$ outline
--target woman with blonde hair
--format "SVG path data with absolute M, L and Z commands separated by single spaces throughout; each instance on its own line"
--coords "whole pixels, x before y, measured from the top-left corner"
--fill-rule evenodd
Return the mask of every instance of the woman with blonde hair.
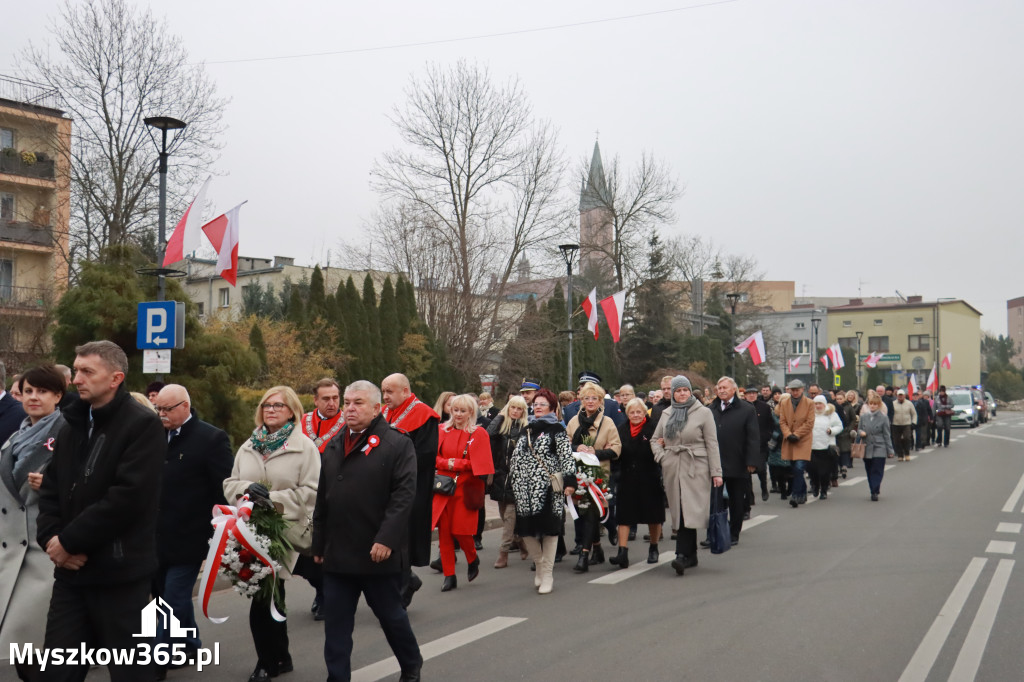
M 454 544 L 458 542 L 468 562 L 468 579 L 471 583 L 479 574 L 479 560 L 473 540 L 477 527 L 478 513 L 484 502 L 484 483 L 482 478 L 495 473 L 486 429 L 475 424 L 479 406 L 474 395 L 464 394 L 450 398 L 450 418 L 439 427 L 438 452 L 435 462 L 437 476 L 454 478 L 454 488 L 450 496 L 434 488 L 432 526 L 438 529 L 442 570 L 444 577 L 442 593 L 456 588 Z
M 276 386 L 267 390 L 257 405 L 254 420 L 256 427 L 250 437 L 238 450 L 230 477 L 223 482 L 224 494 L 229 504 L 235 504 L 237 499 L 250 491 L 250 497 L 268 497 L 273 504 L 280 505 L 283 518 L 290 523 L 288 538 L 300 544 L 304 535 L 307 547 L 311 541 L 311 520 L 315 503 L 320 472 L 320 453 L 315 444 L 303 434 L 297 423 L 303 412 L 302 404 L 293 389 L 287 386 Z M 250 605 L 249 624 L 258 659 L 250 681 L 258 682 L 294 670 L 288 643 L 287 622 L 277 622 L 271 615 L 268 603 L 253 598 Z M 283 563 L 279 588 L 282 603 L 285 598 L 284 581 L 294 568 L 299 553 L 293 550 Z
M 647 563 L 658 563 L 659 557 L 658 545 L 665 516 L 664 505 L 664 492 L 661 480 L 661 471 L 654 459 L 651 442 L 656 424 L 648 417 L 646 406 L 641 399 L 634 397 L 626 403 L 623 410 L 629 420 L 618 427 L 619 438 L 622 444 L 619 461 L 620 475 L 617 492 L 618 555 L 609 561 L 621 568 L 629 568 L 628 545 L 631 525 L 648 524 L 650 541 Z
M 521 396 L 512 396 L 487 427 L 494 469 L 494 473 L 490 478 L 490 498 L 498 503 L 500 517 L 502 521 L 502 537 L 496 562 L 494 568 L 505 568 L 508 564 L 508 554 L 516 540 L 515 535 L 516 507 L 514 494 L 509 477 L 511 458 L 521 434 L 528 423 L 527 404 Z M 524 545 L 520 549 L 523 560 L 528 554 Z
M 604 390 L 595 383 L 587 382 L 579 390 L 581 409 L 569 422 L 566 428 L 571 444 L 575 459 L 582 461 L 581 454 L 593 455 L 600 463 L 605 482 L 610 479 L 610 461 L 619 458 L 622 446 L 617 428 L 611 417 L 604 414 Z M 604 563 L 604 554 L 600 542 L 600 514 L 597 504 L 592 501 L 581 512 L 582 527 L 579 559 L 573 570 L 580 573 L 587 572 L 590 565 Z M 577 473 L 584 470 L 577 464 Z
M 438 397 L 433 408 L 435 413 L 440 416 L 441 422 L 442 424 L 450 420 L 450 416 L 449 412 L 451 405 L 451 401 L 456 395 L 456 393 L 449 391 L 443 391 Z
M 869 391 L 869 395 L 865 405 L 867 412 L 862 414 L 858 425 L 860 438 L 864 440 L 866 445 L 864 456 L 864 464 L 867 476 L 872 501 L 878 501 L 881 482 L 884 475 L 886 459 L 894 454 L 889 422 L 882 399 L 875 391 Z

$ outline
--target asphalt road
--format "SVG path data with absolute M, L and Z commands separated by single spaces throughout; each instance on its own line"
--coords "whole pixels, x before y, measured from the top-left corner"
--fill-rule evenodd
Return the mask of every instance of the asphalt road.
M 472 585 L 465 581 L 465 560 L 460 560 L 458 590 L 440 594 L 441 576 L 426 568 L 419 571 L 425 582 L 409 612 L 425 658 L 425 680 L 548 680 L 552 679 L 753 681 L 758 680 L 1023 680 L 1024 579 L 1015 564 L 1024 516 L 1024 415 L 1004 412 L 983 428 L 956 431 L 950 448 L 926 451 L 907 464 L 889 460 L 880 501 L 871 503 L 860 463 L 831 498 L 793 509 L 774 495 L 768 503 L 758 501 L 739 545 L 719 557 L 701 550 L 700 565 L 679 578 L 669 566 L 673 543 L 661 543 L 664 564 L 618 571 L 606 563 L 581 576 L 573 573 L 570 559 L 556 565 L 554 593 L 537 595 L 528 563 L 515 558 L 508 569 L 492 569 L 500 531 L 485 532 L 482 574 Z M 198 674 L 195 670 L 171 670 L 168 680 L 245 680 L 256 663 L 247 627 L 248 601 L 228 591 L 214 596 L 213 613 L 231 618 L 221 626 L 200 619 L 200 632 L 205 644 L 219 643 L 221 664 Z M 308 612 L 313 592 L 302 580 L 289 581 L 289 637 L 296 671 L 277 678 L 285 682 L 325 679 L 322 626 Z M 397 666 L 372 613 L 362 604 L 358 613 L 353 666 L 355 680 L 397 679 Z M 646 544 L 633 542 L 631 559 L 646 559 Z M 89 678 L 107 679 L 105 671 L 96 670 Z

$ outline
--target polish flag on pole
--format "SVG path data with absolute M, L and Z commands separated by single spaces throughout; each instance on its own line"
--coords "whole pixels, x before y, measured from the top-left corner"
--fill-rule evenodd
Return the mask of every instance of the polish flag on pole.
M 907 392 L 908 400 L 913 400 L 914 396 L 919 392 L 919 388 L 916 382 L 916 376 L 913 374 L 911 374 L 908 383 L 907 388 Z
M 827 352 L 826 354 L 822 356 L 819 360 L 823 365 L 826 370 L 829 369 L 829 356 Z
M 593 332 L 595 340 L 598 338 L 598 319 L 596 286 L 582 302 L 582 306 L 588 318 L 588 330 Z
M 600 305 L 603 311 L 613 339 L 613 343 L 620 342 L 621 322 L 623 318 L 625 301 L 626 290 L 623 290 L 601 301 Z
M 867 366 L 874 369 L 882 358 L 883 354 L 878 352 L 872 352 L 864 361 Z
M 938 391 L 939 386 L 936 366 L 935 366 L 933 362 L 933 367 L 930 372 L 926 386 L 926 389 L 934 394 Z
M 220 275 L 233 286 L 236 286 L 238 262 L 239 228 L 239 211 L 244 202 L 204 225 L 202 229 L 218 253 L 218 259 L 215 272 Z
M 941 362 L 940 366 L 944 369 L 951 369 L 952 353 L 950 352 L 945 355 Z
M 741 354 L 745 351 L 749 350 L 751 360 L 755 366 L 761 364 L 766 360 L 766 354 L 762 331 L 758 330 L 734 348 L 736 353 Z
M 797 369 L 799 365 L 801 360 L 801 356 L 796 356 L 798 357 L 793 358 L 788 361 L 788 368 L 791 373 Z
M 202 224 L 202 211 L 211 177 L 208 177 L 194 200 L 189 206 L 175 228 L 166 246 L 163 266 L 183 260 L 185 255 L 198 249 L 201 242 L 200 235 Z
M 838 343 L 836 343 L 829 347 L 828 354 L 835 369 L 842 369 L 845 365 L 845 361 L 843 357 L 842 351 Z

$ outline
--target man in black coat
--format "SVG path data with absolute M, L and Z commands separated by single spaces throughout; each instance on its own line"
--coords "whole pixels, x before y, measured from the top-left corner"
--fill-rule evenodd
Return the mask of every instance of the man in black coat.
M 759 449 L 760 459 L 756 472 L 759 478 L 762 500 L 767 501 L 769 497 L 769 492 L 767 482 L 767 460 L 769 452 L 769 444 L 774 427 L 774 422 L 772 411 L 767 402 L 759 398 L 757 387 L 750 386 L 745 389 L 745 398 L 755 409 L 759 433 Z
M 45 649 L 93 648 L 132 649 L 147 639 L 137 637 L 141 613 L 150 601 L 151 580 L 157 568 L 156 531 L 161 477 L 167 445 L 164 430 L 154 411 L 137 403 L 122 386 L 129 362 L 123 350 L 110 341 L 95 341 L 76 347 L 75 382 L 81 400 L 63 412 L 66 423 L 55 439 L 52 461 L 46 471 L 39 494 L 37 539 L 55 565 L 55 579 L 47 618 Z M 111 682 L 135 682 L 153 674 L 142 667 L 111 664 L 109 668 Z M 61 679 L 84 679 L 88 665 L 60 667 Z
M 4 444 L 12 434 L 19 430 L 22 422 L 25 418 L 26 414 L 20 402 L 16 399 L 6 390 L 7 386 L 6 369 L 3 362 L 0 362 L 0 447 Z
M 750 473 L 756 471 L 760 457 L 760 432 L 754 407 L 737 396 L 737 384 L 731 377 L 723 377 L 717 382 L 716 389 L 718 396 L 709 406 L 714 416 L 717 428 L 718 442 L 724 481 L 729 497 L 730 530 L 733 543 L 738 543 L 744 517 L 749 510 L 747 503 L 750 490 Z
M 214 505 L 227 503 L 223 494 L 223 481 L 230 476 L 234 459 L 227 433 L 199 419 L 191 405 L 191 398 L 184 386 L 168 384 L 158 392 L 154 405 L 167 434 L 166 458 L 164 465 L 157 530 L 159 567 L 154 586 L 156 593 L 172 608 L 182 627 L 195 629 L 192 636 L 176 641 L 172 640 L 162 621 L 158 624 L 157 644 L 184 644 L 190 658 L 201 647 L 192 602 L 192 592 L 203 561 L 207 557 L 212 532 L 211 513 Z
M 334 438 L 324 452 L 313 520 L 312 554 L 324 567 L 325 657 L 329 679 L 350 680 L 354 616 L 361 593 L 377 618 L 400 665 L 402 681 L 420 680 L 422 657 L 402 601 L 401 574 L 408 561 L 409 518 L 416 493 L 417 457 L 411 440 L 388 425 L 380 413 L 381 393 L 374 384 L 360 380 L 345 388 L 343 408 L 346 426 L 344 438 Z

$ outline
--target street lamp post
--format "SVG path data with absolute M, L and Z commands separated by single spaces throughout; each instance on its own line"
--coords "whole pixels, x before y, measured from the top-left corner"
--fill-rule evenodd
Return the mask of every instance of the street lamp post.
M 788 356 L 787 349 L 790 344 L 786 341 L 782 341 L 780 344 L 780 357 L 782 361 L 782 366 L 783 386 L 785 386 L 787 382 L 788 366 Z
M 730 302 L 731 313 L 730 322 L 730 347 L 731 351 L 730 364 L 730 374 L 735 380 L 735 359 L 736 355 L 735 346 L 735 317 L 737 301 L 741 298 L 741 294 L 733 292 L 725 294 Z
M 168 168 L 168 130 L 183 130 L 187 124 L 175 118 L 162 116 L 144 118 L 145 125 L 161 130 L 161 142 L 158 146 L 159 152 L 159 211 L 158 234 L 158 259 L 157 268 L 162 270 L 166 247 L 166 188 Z M 165 273 L 158 273 L 157 301 L 165 301 Z
M 813 338 L 810 362 L 814 370 L 813 374 L 815 378 L 815 383 L 819 383 L 817 373 L 817 360 L 816 356 L 818 348 L 818 329 L 822 318 L 812 316 Z
M 857 343 L 857 384 L 858 392 L 862 392 L 862 380 L 861 357 L 861 346 L 863 331 L 856 331 Z
M 573 360 L 573 336 L 572 323 L 573 301 L 572 272 L 572 267 L 577 254 L 580 248 L 578 244 L 564 244 L 558 246 L 567 267 L 567 288 L 566 295 L 567 317 L 568 353 L 568 376 L 567 389 L 572 390 L 574 381 Z

